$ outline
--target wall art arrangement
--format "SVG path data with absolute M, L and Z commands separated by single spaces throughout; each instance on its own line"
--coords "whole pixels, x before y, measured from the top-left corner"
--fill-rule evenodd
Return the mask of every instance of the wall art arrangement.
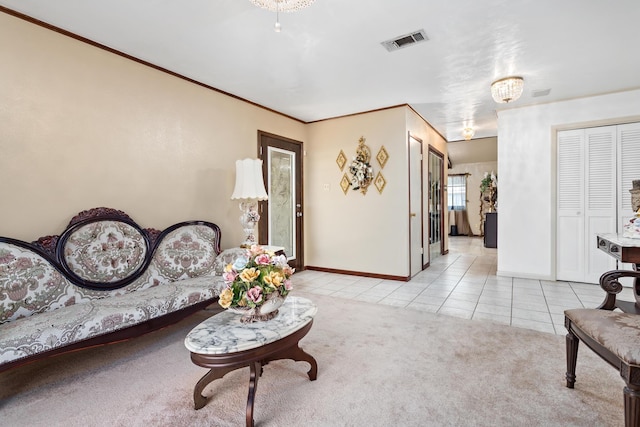
M 382 146 L 378 152 L 376 158 L 379 164 L 381 169 L 383 169 L 387 162 L 389 156 L 384 146 Z M 386 180 L 383 175 L 381 171 L 379 171 L 375 179 L 374 184 L 381 195 L 386 184 Z
M 364 195 L 366 195 L 369 185 L 373 182 L 379 193 L 381 194 L 386 184 L 386 181 L 380 170 L 374 178 L 374 172 L 371 163 L 371 150 L 365 143 L 365 137 L 360 137 L 356 151 L 356 155 L 344 173 L 340 182 L 340 186 L 346 196 L 350 186 L 354 191 L 359 191 Z M 389 156 L 383 145 L 378 152 L 376 158 L 381 168 L 387 163 Z M 346 155 L 345 155 L 342 149 L 335 161 L 342 172 L 347 162 Z

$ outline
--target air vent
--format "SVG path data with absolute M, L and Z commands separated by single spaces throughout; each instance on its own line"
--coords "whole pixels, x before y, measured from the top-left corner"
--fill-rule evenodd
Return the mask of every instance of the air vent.
M 532 92 L 532 96 L 535 97 L 541 97 L 549 95 L 551 89 L 546 89 L 542 90 L 536 90 Z
M 422 42 L 429 40 L 423 29 L 418 31 L 414 32 L 397 37 L 393 39 L 382 42 L 381 44 L 390 52 Z

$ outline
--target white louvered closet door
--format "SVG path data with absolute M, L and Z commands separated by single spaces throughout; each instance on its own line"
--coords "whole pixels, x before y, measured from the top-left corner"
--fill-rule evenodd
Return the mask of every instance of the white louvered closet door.
M 557 139 L 557 178 L 557 193 L 558 197 L 557 204 L 557 249 L 556 276 L 557 280 L 582 281 L 584 274 L 585 248 L 584 235 L 584 193 L 585 189 L 584 172 L 584 130 L 579 130 L 558 132 Z
M 600 276 L 605 272 L 615 268 L 615 260 L 609 255 L 597 248 L 597 234 L 616 233 L 617 192 L 616 171 L 616 126 L 585 129 L 585 176 L 586 180 L 585 195 L 585 221 L 586 257 L 584 282 L 591 283 L 598 283 Z
M 617 126 L 618 152 L 617 162 L 619 166 L 618 183 L 618 226 L 617 231 L 621 234 L 623 226 L 634 214 L 631 204 L 631 199 L 629 191 L 632 187 L 632 181 L 640 179 L 640 123 L 633 123 L 631 124 L 621 125 Z M 619 268 L 631 270 L 632 266 L 626 263 L 620 265 Z M 623 285 L 631 285 L 633 279 L 624 279 Z
M 558 146 L 557 231 L 557 258 L 556 279 L 592 283 L 598 283 L 599 277 L 605 272 L 616 268 L 616 260 L 597 248 L 596 238 L 598 234 L 621 232 L 622 224 L 633 214 L 630 204 L 629 190 L 632 185 L 632 180 L 640 179 L 640 122 L 635 124 L 602 127 L 558 132 L 557 139 Z

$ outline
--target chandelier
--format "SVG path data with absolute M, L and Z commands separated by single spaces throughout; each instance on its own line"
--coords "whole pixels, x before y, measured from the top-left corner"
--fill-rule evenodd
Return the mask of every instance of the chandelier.
M 522 77 L 513 76 L 515 77 L 506 77 L 493 82 L 491 86 L 491 94 L 496 103 L 506 103 L 517 100 L 522 95 L 524 82 Z
M 259 7 L 276 13 L 276 22 L 274 26 L 274 31 L 278 33 L 281 32 L 281 25 L 279 19 L 279 12 L 293 12 L 310 6 L 316 0 L 249 0 L 255 5 Z
M 465 140 L 471 140 L 475 134 L 475 133 L 474 129 L 470 127 L 467 127 L 463 129 L 462 134 Z
M 299 10 L 307 7 L 314 3 L 315 0 L 250 0 L 253 4 L 261 8 L 266 9 L 273 12 L 291 12 Z

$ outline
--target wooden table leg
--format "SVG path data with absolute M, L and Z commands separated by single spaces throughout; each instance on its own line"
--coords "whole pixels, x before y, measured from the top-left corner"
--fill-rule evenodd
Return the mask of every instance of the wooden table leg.
M 636 277 L 634 279 L 633 288 L 634 294 L 636 301 L 636 306 L 640 307 L 640 278 Z M 640 264 L 634 263 L 633 262 L 632 267 L 633 271 L 637 271 L 636 272 L 640 271 Z
M 316 380 L 317 376 L 317 363 L 315 359 L 310 355 L 304 351 L 300 348 L 298 343 L 295 343 L 295 345 L 279 351 L 268 358 L 267 361 L 271 361 L 287 359 L 295 361 L 302 361 L 306 362 L 310 364 L 310 369 L 307 373 L 311 381 Z
M 262 371 L 262 365 L 260 361 L 255 361 L 250 364 L 250 378 L 248 396 L 246 411 L 246 427 L 254 427 L 253 411 L 254 407 L 255 397 L 257 390 L 258 381 Z
M 194 389 L 194 405 L 196 410 L 200 409 L 206 405 L 208 398 L 202 395 L 203 389 L 214 380 L 221 378 L 228 373 L 234 370 L 238 369 L 238 367 L 229 367 L 227 368 L 213 368 L 198 381 Z

